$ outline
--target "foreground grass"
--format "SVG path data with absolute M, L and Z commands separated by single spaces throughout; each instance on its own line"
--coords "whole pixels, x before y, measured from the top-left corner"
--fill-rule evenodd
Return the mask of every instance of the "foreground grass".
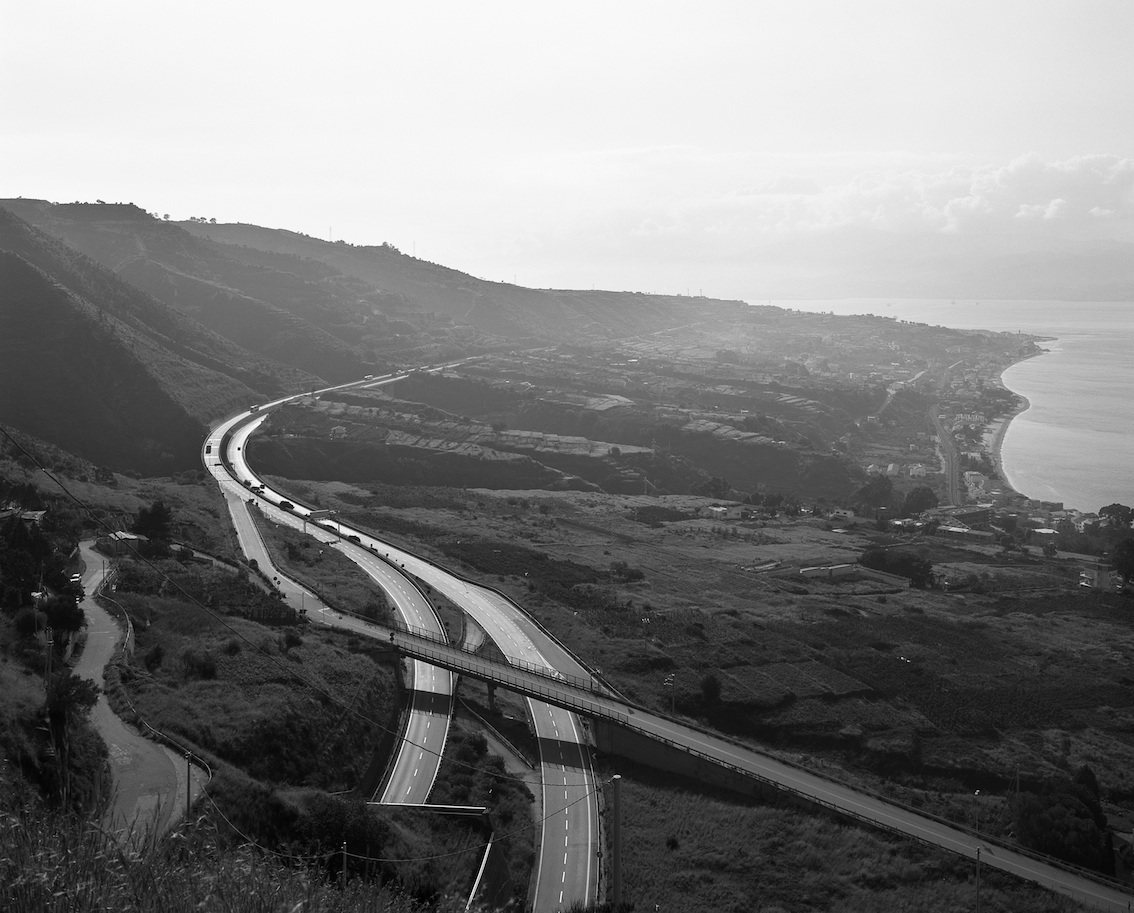
M 646 769 L 619 764 L 622 779 L 624 897 L 640 909 L 735 911 L 739 913 L 801 913 L 815 910 L 871 913 L 916 909 L 920 913 L 951 913 L 972 908 L 975 901 L 975 869 L 971 863 L 917 844 L 852 826 L 836 825 L 827 818 L 794 808 L 737 802 L 726 795 L 690 790 Z M 1084 909 L 1071 901 L 985 867 L 981 880 L 981 909 L 1006 913 L 1067 913 Z
M 202 821 L 191 823 L 162 842 L 137 853 L 124 852 L 96 828 L 74 817 L 51 814 L 34 804 L 0 812 L 0 908 L 8 913 L 117 913 L 121 911 L 160 911 L 164 913 L 196 913 L 201 910 L 247 913 L 340 911 L 344 913 L 444 911 L 463 909 L 461 898 L 445 898 L 431 905 L 420 904 L 395 889 L 360 878 L 349 879 L 344 889 L 323 871 L 298 865 L 285 866 L 279 859 L 247 847 L 224 847 L 212 828 Z

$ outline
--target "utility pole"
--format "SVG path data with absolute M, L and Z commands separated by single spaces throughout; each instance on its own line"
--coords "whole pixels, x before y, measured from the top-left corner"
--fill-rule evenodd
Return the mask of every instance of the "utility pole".
M 976 850 L 976 913 L 980 913 L 980 860 L 981 848 L 978 846 Z
M 191 760 L 191 752 L 185 751 L 186 767 L 186 822 L 188 823 L 190 815 L 192 775 Z
M 612 895 L 611 900 L 613 909 L 618 910 L 622 903 L 621 838 L 621 818 L 620 775 L 615 774 L 612 779 L 612 799 L 611 812 L 612 816 L 611 837 L 611 891 Z

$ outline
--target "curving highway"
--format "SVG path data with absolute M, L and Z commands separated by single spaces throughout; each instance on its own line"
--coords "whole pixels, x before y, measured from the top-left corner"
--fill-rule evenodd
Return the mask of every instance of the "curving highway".
M 262 417 L 238 428 L 252 413 L 243 413 L 213 428 L 204 445 L 203 458 L 226 498 L 242 550 L 247 558 L 256 560 L 261 568 L 271 568 L 271 561 L 248 510 L 257 509 L 272 521 L 307 531 L 355 562 L 385 591 L 402 622 L 442 636 L 443 628 L 430 603 L 405 575 L 367 551 L 281 509 L 268 498 L 255 497 L 241 482 L 252 474 L 238 472 L 236 482 L 219 459 L 222 441 L 230 431 L 229 452 L 243 464 L 243 449 L 250 434 L 260 425 Z M 411 701 L 405 731 L 387 778 L 374 798 L 383 803 L 425 804 L 432 789 L 447 740 L 455 682 L 452 673 L 419 661 L 410 662 Z M 320 623 L 371 636 L 383 636 L 384 632 L 358 619 L 331 611 L 311 593 L 281 574 L 274 582 L 295 608 L 312 606 Z
M 581 721 L 573 712 L 534 700 L 528 702 L 541 758 L 543 820 L 533 908 L 544 912 L 591 902 L 596 898 L 598 831 L 597 794 L 589 749 Z M 380 582 L 379 571 L 401 569 L 437 589 L 476 620 L 508 658 L 552 670 L 567 662 L 569 655 L 517 608 L 498 594 L 464 580 L 408 552 L 361 531 L 334 523 L 344 534 L 358 537 L 358 543 L 336 542 L 336 546 Z M 401 784 L 411 784 L 420 765 L 432 764 L 434 778 L 446 732 L 453 685 L 448 673 L 415 661 L 413 715 L 383 801 L 420 802 L 415 793 L 400 794 Z M 302 530 L 308 509 L 298 505 L 288 511 L 277 506 L 286 496 L 267 487 L 255 494 L 241 483 L 261 484 L 244 457 L 247 440 L 263 422 L 263 411 L 296 397 L 288 397 L 260 407 L 260 416 L 245 412 L 216 427 L 209 437 L 212 474 L 226 487 L 246 498 L 252 497 L 270 519 Z M 440 634 L 441 626 L 398 605 L 399 615 L 408 628 Z M 388 376 L 319 391 L 382 385 L 400 378 Z M 229 434 L 226 455 L 239 482 L 233 481 L 219 457 L 221 441 Z M 568 671 L 587 674 L 571 659 Z M 445 694 L 444 727 L 440 725 L 442 713 L 440 694 Z M 433 759 L 421 747 L 428 744 L 436 753 Z M 398 592 L 386 589 L 397 603 Z M 307 523 L 308 533 L 320 527 Z

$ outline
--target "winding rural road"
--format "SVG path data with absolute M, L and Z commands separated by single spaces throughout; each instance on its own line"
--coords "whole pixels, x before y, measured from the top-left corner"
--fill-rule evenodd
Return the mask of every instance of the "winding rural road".
M 180 820 L 186 809 L 186 790 L 194 798 L 200 794 L 207 778 L 199 768 L 189 767 L 184 757 L 165 746 L 146 738 L 114 714 L 101 690 L 90 720 L 104 740 L 109 750 L 114 790 L 103 823 L 108 830 L 135 846 L 144 846 L 151 832 L 163 833 Z M 84 593 L 88 594 L 80 604 L 87 622 L 85 647 L 73 667 L 74 674 L 93 681 L 102 689 L 105 669 L 125 635 L 118 623 L 93 597 L 107 575 L 109 561 L 93 549 L 93 541 L 80 542 L 80 555 L 85 568 L 82 577 Z

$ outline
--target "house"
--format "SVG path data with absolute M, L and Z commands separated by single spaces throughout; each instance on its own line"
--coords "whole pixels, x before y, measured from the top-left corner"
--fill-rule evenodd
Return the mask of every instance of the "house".
M 1118 573 L 1112 569 L 1108 563 L 1102 559 L 1082 558 L 1079 562 L 1079 587 L 1111 591 L 1121 588 Z
M 850 509 L 837 508 L 830 511 L 830 519 L 844 521 L 854 519 L 856 515 L 854 511 Z
M 704 518 L 723 521 L 724 520 L 730 520 L 741 519 L 742 515 L 742 506 L 738 504 L 736 505 L 714 505 L 702 507 L 700 511 L 700 516 Z
M 924 478 L 926 475 L 926 468 L 923 464 L 917 463 L 919 464 L 913 464 L 909 469 L 909 476 L 912 478 Z

